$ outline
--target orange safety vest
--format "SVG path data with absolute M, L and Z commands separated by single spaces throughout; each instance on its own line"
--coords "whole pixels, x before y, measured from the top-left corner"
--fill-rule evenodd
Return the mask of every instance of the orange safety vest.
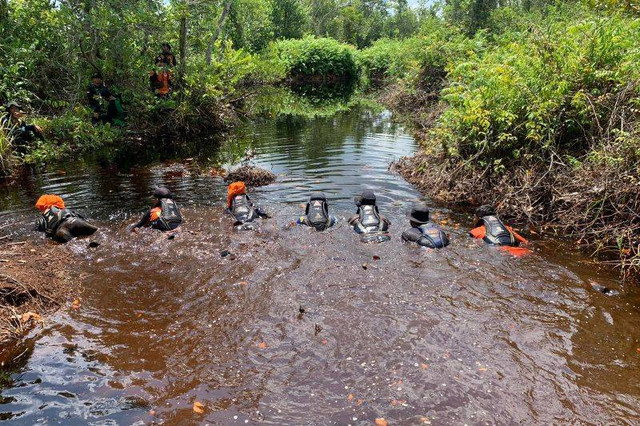
M 151 208 L 150 216 L 150 220 L 151 222 L 155 221 L 159 219 L 162 213 L 162 209 L 160 207 L 156 207 L 152 209 Z
M 162 85 L 157 90 L 156 88 L 156 93 L 163 96 L 169 94 L 171 90 L 169 84 L 171 77 L 171 73 L 168 71 L 162 71 L 158 73 L 157 74 L 157 78 L 158 82 Z

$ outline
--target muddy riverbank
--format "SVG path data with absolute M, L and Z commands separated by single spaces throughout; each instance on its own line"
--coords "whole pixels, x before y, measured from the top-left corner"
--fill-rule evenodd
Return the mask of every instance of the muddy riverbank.
M 15 340 L 25 337 L 33 328 L 44 325 L 48 315 L 65 305 L 80 304 L 79 300 L 74 300 L 74 293 L 77 293 L 80 275 L 72 268 L 73 254 L 66 248 L 42 239 L 37 242 L 29 241 L 11 241 L 8 234 L 0 246 L 0 358 L 4 364 L 11 355 L 11 345 L 15 344 Z

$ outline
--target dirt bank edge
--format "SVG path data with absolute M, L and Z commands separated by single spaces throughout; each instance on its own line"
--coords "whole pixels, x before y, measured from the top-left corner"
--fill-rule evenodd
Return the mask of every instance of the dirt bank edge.
M 73 254 L 64 246 L 43 240 L 37 243 L 29 241 L 14 242 L 4 241 L 0 243 L 0 359 L 4 360 L 4 355 L 15 342 L 28 334 L 33 328 L 42 326 L 47 317 L 74 300 L 77 293 L 78 273 L 71 267 Z

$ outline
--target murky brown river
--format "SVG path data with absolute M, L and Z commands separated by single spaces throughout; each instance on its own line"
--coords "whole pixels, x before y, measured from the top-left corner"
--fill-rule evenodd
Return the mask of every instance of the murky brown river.
M 382 416 L 392 424 L 639 424 L 640 418 L 640 295 L 638 289 L 622 287 L 614 272 L 601 270 L 563 241 L 533 240 L 534 254 L 517 259 L 473 241 L 466 234 L 472 218 L 434 206 L 436 217 L 452 235 L 452 246 L 437 253 L 402 244 L 400 234 L 407 225 L 404 212 L 421 196 L 401 178 L 387 171 L 388 163 L 417 149 L 411 137 L 386 114 L 357 110 L 315 120 L 283 119 L 248 125 L 243 136 L 222 151 L 256 150 L 253 162 L 280 174 L 276 184 L 255 190 L 252 197 L 274 215 L 255 232 L 234 232 L 231 219 L 223 213 L 224 186 L 221 179 L 180 164 L 163 164 L 120 170 L 73 164 L 65 170 L 25 176 L 20 184 L 0 189 L 1 222 L 15 224 L 18 238 L 43 239 L 30 229 L 35 213 L 31 206 L 42 192 L 58 193 L 101 226 L 98 249 L 87 249 L 87 240 L 69 243 L 78 269 L 83 275 L 80 298 L 81 309 L 61 311 L 15 350 L 18 359 L 3 368 L 11 382 L 1 391 L 0 416 L 16 424 L 312 424 L 369 425 Z M 187 220 L 182 233 L 172 240 L 150 230 L 136 235 L 127 232 L 158 183 L 172 188 Z M 343 220 L 354 212 L 353 197 L 367 186 L 376 189 L 381 210 L 392 220 L 390 243 L 362 245 Z M 299 216 L 309 191 L 326 191 L 334 214 L 341 218 L 338 227 L 323 233 L 287 226 Z M 595 283 L 614 290 L 607 296 L 593 289 Z M 205 414 L 193 413 L 194 400 L 205 405 Z M 221 250 L 229 250 L 234 256 L 221 257 Z

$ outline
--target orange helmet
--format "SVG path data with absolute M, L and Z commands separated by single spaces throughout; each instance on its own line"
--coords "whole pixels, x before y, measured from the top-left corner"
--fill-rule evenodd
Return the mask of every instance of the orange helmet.
M 244 182 L 240 181 L 238 182 L 234 182 L 229 185 L 228 188 L 227 207 L 231 208 L 232 201 L 235 196 L 246 194 L 246 187 Z
M 47 210 L 52 206 L 58 207 L 58 208 L 62 209 L 66 208 L 63 200 L 60 196 L 54 195 L 42 195 L 37 201 L 35 205 L 36 209 L 43 213 Z

